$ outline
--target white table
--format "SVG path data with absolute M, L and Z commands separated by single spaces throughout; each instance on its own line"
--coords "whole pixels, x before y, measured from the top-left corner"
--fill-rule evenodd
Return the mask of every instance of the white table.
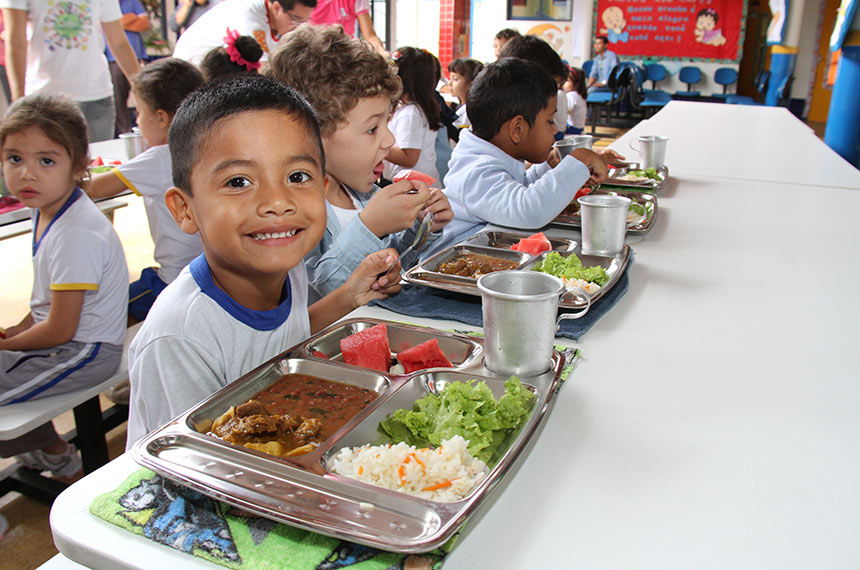
M 642 135 L 663 135 L 669 137 L 666 160 L 671 175 L 686 175 L 762 181 L 796 185 L 860 189 L 860 171 L 825 145 L 810 128 L 791 114 L 787 109 L 779 107 L 760 107 L 711 103 L 673 101 L 650 119 L 640 123 L 610 146 L 632 160 L 638 160 L 638 155 L 629 145 Z
M 860 191 L 678 174 L 660 193 L 660 217 L 652 233 L 636 244 L 628 294 L 582 338 L 583 361 L 562 391 L 540 437 L 513 477 L 499 489 L 492 504 L 474 519 L 445 564 L 445 570 L 551 568 L 619 569 L 856 568 L 860 565 L 860 444 L 860 342 L 857 247 L 860 242 Z M 95 495 L 117 486 L 136 466 L 124 456 L 72 486 L 53 505 L 51 521 L 57 546 L 68 558 L 93 567 L 215 568 L 209 564 L 138 537 L 91 516 L 85 509 Z M 365 307 L 356 314 L 404 320 L 403 316 Z M 453 323 L 439 321 L 436 326 L 449 329 Z

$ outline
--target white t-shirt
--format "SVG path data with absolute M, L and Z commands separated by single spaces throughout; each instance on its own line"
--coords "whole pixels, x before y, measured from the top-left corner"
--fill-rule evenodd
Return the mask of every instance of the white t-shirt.
M 566 94 L 568 113 L 568 125 L 578 128 L 584 128 L 586 123 L 587 111 L 587 103 L 579 93 L 575 91 L 571 91 Z
M 567 123 L 567 101 L 565 92 L 562 90 L 558 90 L 557 95 L 557 105 L 556 112 L 554 116 L 554 121 L 559 132 L 564 133 Z
M 169 286 L 158 296 L 141 328 L 129 347 L 129 365 L 131 388 L 127 443 L 127 448 L 147 433 L 159 427 L 271 358 L 309 337 L 310 329 L 307 302 L 308 282 L 304 264 L 300 263 L 289 272 L 285 287 L 287 295 L 283 303 L 271 311 L 255 311 L 241 306 L 214 284 L 206 259 L 202 255 L 191 262 Z
M 389 127 L 396 140 L 395 145 L 402 149 L 420 149 L 420 154 L 417 162 L 414 166 L 407 168 L 385 161 L 384 176 L 390 180 L 398 172 L 411 169 L 421 172 L 438 179 L 438 171 L 436 167 L 436 154 L 435 149 L 436 131 L 430 130 L 428 121 L 420 107 L 414 103 L 399 104 L 389 121 Z
M 471 123 L 468 117 L 467 112 L 466 104 L 462 104 L 456 111 L 456 118 L 453 123 L 454 126 L 459 128 L 470 127 Z
M 101 342 L 118 345 L 123 345 L 126 332 L 129 276 L 122 244 L 108 219 L 101 210 L 77 187 L 46 229 L 39 240 L 35 240 L 38 213 L 34 216 L 33 237 L 33 260 L 34 278 L 30 307 L 35 324 L 46 320 L 49 314 L 52 291 L 84 290 L 85 294 L 78 328 L 72 340 L 85 343 Z
M 165 191 L 172 186 L 172 164 L 168 145 L 164 144 L 149 148 L 143 153 L 114 169 L 113 173 L 131 190 L 136 194 L 143 197 L 151 235 L 154 242 L 154 259 L 161 265 L 157 269 L 158 277 L 168 285 L 190 261 L 202 253 L 202 245 L 198 234 L 187 234 L 179 228 L 166 205 L 164 197 Z
M 106 57 L 102 23 L 120 20 L 122 14 L 117 0 L 69 0 L 57 1 L 35 0 L 0 0 L 0 7 L 28 11 L 27 42 L 27 64 L 25 80 L 25 94 L 41 91 L 63 92 L 76 101 L 93 101 L 103 99 L 113 94 L 113 87 Z
M 208 11 L 182 34 L 177 41 L 173 56 L 187 61 L 198 66 L 205 55 L 213 49 L 223 46 L 227 30 L 237 30 L 239 34 L 254 37 L 263 49 L 262 61 L 268 61 L 268 56 L 277 46 L 277 41 L 269 24 L 266 0 L 225 0 Z

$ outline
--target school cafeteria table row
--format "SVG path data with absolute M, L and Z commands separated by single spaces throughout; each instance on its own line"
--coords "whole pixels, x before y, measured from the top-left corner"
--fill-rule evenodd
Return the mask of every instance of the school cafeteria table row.
M 660 112 L 652 120 L 672 131 L 667 160 L 672 177 L 658 193 L 661 213 L 650 235 L 628 240 L 635 252 L 628 293 L 579 341 L 583 359 L 559 393 L 556 404 L 531 450 L 473 519 L 444 563 L 446 569 L 590 568 L 684 569 L 693 568 L 856 568 L 860 562 L 857 522 L 860 517 L 860 381 L 859 327 L 858 264 L 860 183 L 852 187 L 776 182 L 729 177 L 733 173 L 748 173 L 758 163 L 779 160 L 762 145 L 724 162 L 726 177 L 691 174 L 696 153 L 676 140 L 688 121 L 683 113 L 663 119 Z M 91 515 L 87 508 L 94 497 L 117 486 L 137 467 L 126 454 L 78 482 L 56 500 L 50 517 L 57 548 L 70 559 L 95 568 L 215 568 L 212 564 L 136 536 Z M 461 323 L 406 317 L 378 308 L 363 308 L 351 315 L 411 321 L 442 329 L 469 329 Z M 804 143 L 832 163 L 840 158 L 823 146 Z M 710 133 L 726 137 L 715 122 Z M 786 132 L 799 132 L 797 125 L 786 124 Z

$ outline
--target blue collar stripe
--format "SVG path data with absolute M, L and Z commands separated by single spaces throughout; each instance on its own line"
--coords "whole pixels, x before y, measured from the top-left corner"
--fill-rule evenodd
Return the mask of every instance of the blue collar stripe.
M 32 232 L 33 236 L 32 255 L 35 256 L 39 246 L 53 225 L 66 211 L 69 207 L 83 195 L 83 191 L 77 185 L 70 196 L 50 222 L 38 241 L 36 239 L 36 231 L 40 215 L 38 209 L 36 210 L 36 214 L 34 219 Z
M 234 318 L 255 330 L 266 331 L 274 330 L 281 326 L 289 317 L 292 305 L 290 280 L 288 275 L 284 285 L 284 301 L 277 307 L 268 311 L 256 311 L 245 307 L 239 304 L 215 284 L 212 278 L 209 265 L 203 253 L 191 262 L 189 268 L 193 278 L 203 293 L 212 299 L 224 310 Z

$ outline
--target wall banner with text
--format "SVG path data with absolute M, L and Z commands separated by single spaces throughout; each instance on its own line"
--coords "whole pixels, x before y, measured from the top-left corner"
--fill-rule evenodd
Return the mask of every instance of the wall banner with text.
M 742 53 L 746 16 L 747 0 L 595 0 L 594 19 L 594 36 L 608 36 L 610 44 L 609 48 L 621 57 L 653 59 L 696 59 L 718 61 L 739 61 Z

